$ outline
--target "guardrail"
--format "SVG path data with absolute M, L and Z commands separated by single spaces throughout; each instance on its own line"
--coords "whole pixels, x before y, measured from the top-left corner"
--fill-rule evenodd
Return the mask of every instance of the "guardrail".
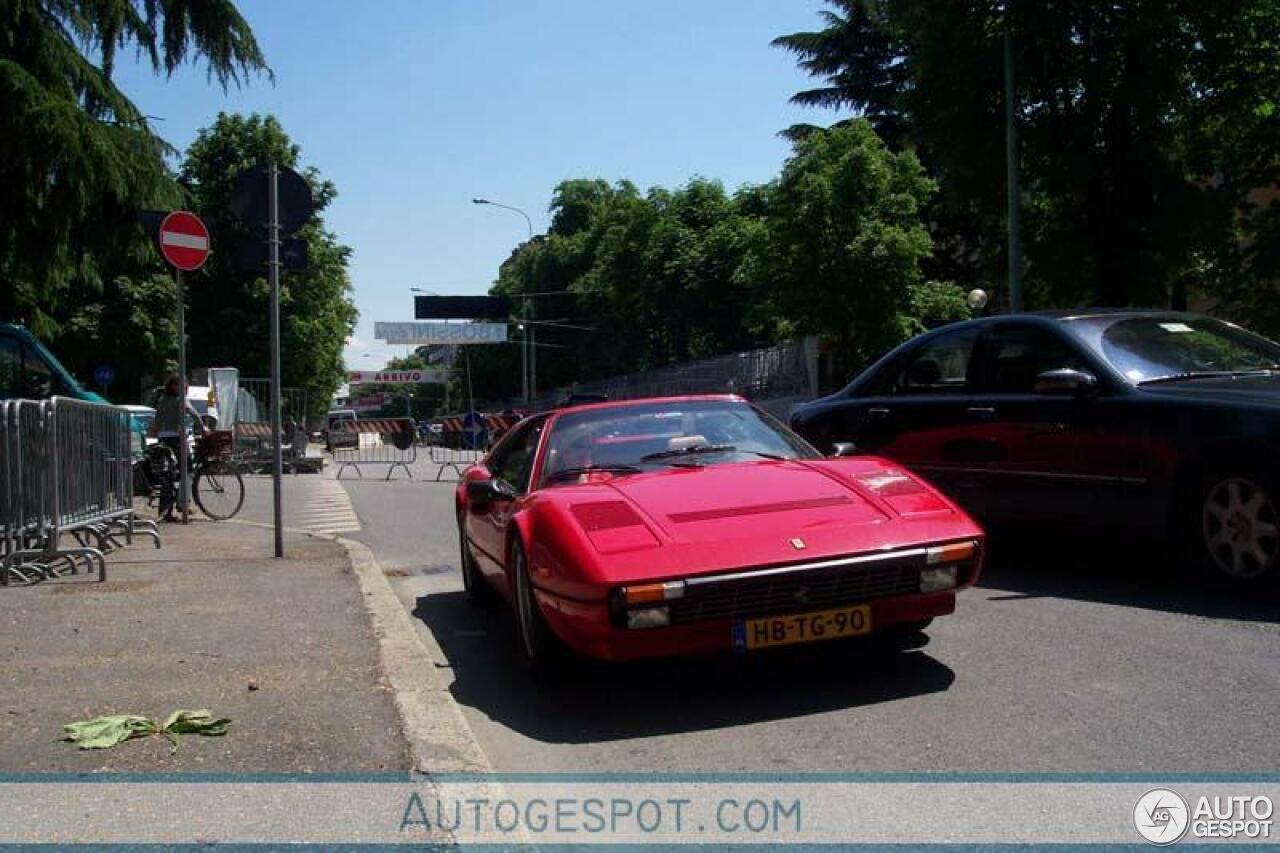
M 96 567 L 99 581 L 106 580 L 105 553 L 132 542 L 134 535 L 150 535 L 158 548 L 161 540 L 154 523 L 137 519 L 133 509 L 133 475 L 129 413 L 125 409 L 60 397 L 43 401 L 21 400 L 0 401 L 0 585 L 8 585 L 12 579 L 29 582 Z M 64 535 L 76 542 L 73 548 L 63 544 Z
M 365 420 L 342 421 L 340 429 L 344 432 L 357 434 L 357 442 L 352 446 L 335 446 L 332 450 L 333 461 L 340 466 L 335 478 L 340 479 L 344 470 L 348 467 L 354 468 L 362 479 L 361 465 L 389 465 L 386 478 L 390 480 L 397 467 L 403 467 L 409 477 L 414 478 L 410 467 L 417 459 L 416 426 L 411 418 L 385 418 Z

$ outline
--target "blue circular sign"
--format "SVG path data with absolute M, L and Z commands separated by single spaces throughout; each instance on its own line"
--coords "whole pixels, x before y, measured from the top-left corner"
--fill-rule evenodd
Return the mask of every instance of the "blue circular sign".
M 487 443 L 488 436 L 486 423 L 483 415 L 475 410 L 466 414 L 463 419 L 462 429 L 464 446 L 470 449 L 479 449 L 484 447 Z
M 94 382 L 99 385 L 104 386 L 110 385 L 114 380 L 115 376 L 114 367 L 104 364 L 94 368 L 93 373 Z

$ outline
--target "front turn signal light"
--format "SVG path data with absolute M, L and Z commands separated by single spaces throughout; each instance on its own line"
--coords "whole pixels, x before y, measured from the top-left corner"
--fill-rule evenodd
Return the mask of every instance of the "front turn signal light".
M 685 590 L 685 581 L 674 581 L 673 582 L 646 584 L 623 587 L 622 592 L 623 601 L 629 606 L 657 603 L 683 597 Z
M 928 548 L 926 552 L 926 564 L 931 566 L 943 563 L 961 562 L 972 559 L 976 552 L 976 543 L 972 541 L 954 543 Z

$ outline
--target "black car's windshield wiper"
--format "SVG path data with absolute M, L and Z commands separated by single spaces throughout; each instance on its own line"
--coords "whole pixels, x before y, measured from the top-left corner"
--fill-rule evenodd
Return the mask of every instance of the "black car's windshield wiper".
M 1191 371 L 1141 380 L 1136 384 L 1140 385 L 1157 384 L 1211 378 L 1220 378 L 1267 374 L 1280 371 L 1280 365 L 1266 365 L 1261 367 L 1237 370 Z
M 671 449 L 648 454 L 641 457 L 640 462 L 656 461 L 700 454 L 737 451 L 736 446 L 727 444 L 715 445 L 696 445 L 689 447 Z
M 604 472 L 616 474 L 628 474 L 641 473 L 641 469 L 631 465 L 589 465 L 587 466 L 573 467 L 559 470 L 547 476 L 547 482 L 553 482 L 570 477 L 574 477 L 597 472 Z

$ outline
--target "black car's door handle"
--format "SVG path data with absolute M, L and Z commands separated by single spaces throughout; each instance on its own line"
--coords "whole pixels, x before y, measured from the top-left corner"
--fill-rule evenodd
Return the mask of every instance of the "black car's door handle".
M 882 420 L 887 419 L 890 415 L 890 409 L 883 407 L 872 407 L 867 410 L 868 418 L 872 420 Z
M 995 418 L 997 413 L 995 407 L 985 406 L 971 406 L 966 409 L 966 415 L 972 419 L 979 420 L 990 420 Z

